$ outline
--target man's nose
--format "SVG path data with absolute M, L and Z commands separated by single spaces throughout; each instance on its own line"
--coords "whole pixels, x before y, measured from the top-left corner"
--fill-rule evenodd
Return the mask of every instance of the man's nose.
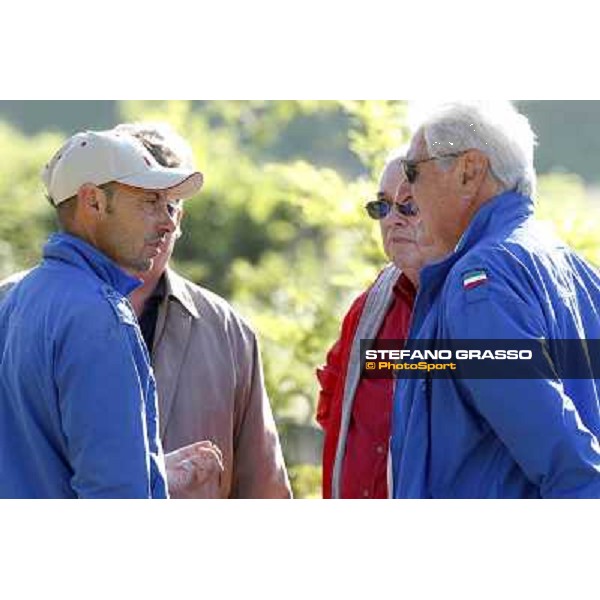
M 165 211 L 160 221 L 159 225 L 161 232 L 172 233 L 176 230 L 177 226 L 176 219 L 169 214 L 169 213 Z
M 177 226 L 179 210 L 173 207 L 165 197 L 160 203 L 161 207 L 160 212 L 160 224 L 161 230 L 170 233 L 174 232 L 176 230 Z

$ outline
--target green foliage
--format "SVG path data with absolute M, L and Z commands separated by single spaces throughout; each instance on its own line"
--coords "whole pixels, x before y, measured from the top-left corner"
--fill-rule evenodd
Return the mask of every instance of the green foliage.
M 360 156 L 365 165 L 369 166 L 372 177 L 377 178 L 379 174 L 385 165 L 385 160 L 390 150 L 398 148 L 408 141 L 409 133 L 406 123 L 406 106 L 404 102 L 390 101 L 343 101 L 342 104 L 351 116 L 353 126 L 349 136 L 351 148 Z
M 41 243 L 53 223 L 53 212 L 44 198 L 40 175 L 43 166 L 61 142 L 61 138 L 55 134 L 48 133 L 29 138 L 4 123 L 0 124 L 0 276 L 4 276 L 25 265 L 35 264 L 40 255 Z
M 289 467 L 288 472 L 293 492 L 294 498 L 299 499 L 318 499 L 322 497 L 321 486 L 321 473 L 320 468 L 313 465 L 302 464 Z
M 538 185 L 538 217 L 543 220 L 555 231 L 556 235 L 580 253 L 594 265 L 600 266 L 600 240 L 598 236 L 600 229 L 600 205 L 587 195 L 583 182 L 578 176 L 566 174 L 552 174 L 540 177 Z

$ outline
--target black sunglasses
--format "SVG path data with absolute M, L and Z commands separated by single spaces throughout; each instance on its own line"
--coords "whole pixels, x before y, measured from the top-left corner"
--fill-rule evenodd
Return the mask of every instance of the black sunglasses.
M 370 218 L 377 220 L 381 220 L 387 217 L 391 212 L 393 206 L 399 215 L 406 217 L 415 217 L 418 213 L 418 209 L 411 199 L 403 203 L 395 202 L 391 202 L 385 199 L 380 199 L 369 202 L 364 206 Z
M 455 158 L 460 156 L 466 152 L 461 152 L 459 153 L 448 154 L 441 156 L 437 156 L 419 160 L 415 160 L 401 159 L 401 163 L 404 174 L 408 183 L 414 184 L 418 175 L 418 165 L 426 162 L 448 158 Z

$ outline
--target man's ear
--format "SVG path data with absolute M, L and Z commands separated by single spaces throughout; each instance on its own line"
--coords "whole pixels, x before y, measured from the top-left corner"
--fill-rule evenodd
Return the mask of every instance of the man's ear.
M 97 186 L 91 183 L 85 183 L 79 188 L 78 193 L 79 204 L 87 214 L 98 213 L 97 216 L 103 215 L 106 211 L 107 198 L 105 192 Z
M 469 150 L 460 158 L 462 162 L 462 187 L 463 196 L 475 196 L 484 182 L 488 173 L 489 167 L 489 160 L 487 156 L 478 150 Z

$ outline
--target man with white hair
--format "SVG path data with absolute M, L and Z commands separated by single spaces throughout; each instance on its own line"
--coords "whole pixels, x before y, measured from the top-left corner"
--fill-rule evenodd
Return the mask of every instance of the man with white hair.
M 587 340 L 600 338 L 600 276 L 586 262 L 536 225 L 532 197 L 536 188 L 533 161 L 534 135 L 526 118 L 510 104 L 451 104 L 441 107 L 424 120 L 415 133 L 403 167 L 422 219 L 421 241 L 434 239 L 444 250 L 446 258 L 422 269 L 420 290 L 415 303 L 408 347 L 460 348 L 459 340 L 476 341 L 483 349 L 488 341 L 502 339 L 531 343 L 546 339 L 543 375 L 528 374 L 516 380 L 507 368 L 501 378 L 486 379 L 469 370 L 469 377 L 404 377 L 397 382 L 392 430 L 393 496 L 398 498 L 463 497 L 600 497 L 600 448 L 599 375 L 585 359 L 576 366 L 587 376 L 576 378 L 565 340 L 581 340 L 580 348 L 585 352 Z

